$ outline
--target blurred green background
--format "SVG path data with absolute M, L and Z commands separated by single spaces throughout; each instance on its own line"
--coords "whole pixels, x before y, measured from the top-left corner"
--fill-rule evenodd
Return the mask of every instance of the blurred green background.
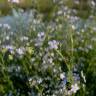
M 55 6 L 56 9 L 56 7 L 60 1 L 65 5 L 63 6 L 66 6 L 71 9 L 74 9 L 78 11 L 78 12 L 74 14 L 83 18 L 87 18 L 90 14 L 92 10 L 91 6 L 92 8 L 91 2 L 93 4 L 91 1 L 93 0 L 54 0 L 54 1 L 58 2 L 54 4 L 52 0 L 19 0 L 19 4 L 14 3 L 14 4 L 10 2 L 7 1 L 9 0 L 0 0 L 0 8 L 1 14 L 2 14 L 6 15 L 10 13 L 12 7 L 22 8 L 26 10 L 27 9 L 34 8 L 38 10 L 40 12 L 46 13 L 53 10 Z

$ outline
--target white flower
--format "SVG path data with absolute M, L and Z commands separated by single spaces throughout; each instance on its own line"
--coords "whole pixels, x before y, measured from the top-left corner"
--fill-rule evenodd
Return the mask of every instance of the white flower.
M 43 42 L 45 39 L 45 33 L 43 32 L 41 32 L 37 34 L 37 38 L 36 41 L 35 46 L 42 46 Z
M 87 48 L 89 49 L 93 49 L 93 46 L 92 45 L 88 45 Z
M 24 36 L 20 38 L 21 41 L 25 41 L 23 40 L 27 41 L 29 38 L 26 36 Z
M 8 36 L 6 36 L 6 40 L 9 40 L 11 38 Z
M 91 1 L 92 6 L 95 6 L 95 2 L 93 1 Z
M 62 15 L 63 11 L 62 13 L 62 10 L 59 10 L 57 13 L 58 15 Z
M 40 84 L 41 83 L 42 83 L 43 80 L 41 78 L 36 81 Z
M 33 80 L 31 76 L 28 80 L 30 82 Z
M 75 93 L 81 88 L 78 87 L 77 83 L 71 86 L 71 90 L 69 90 L 73 93 Z
M 48 61 L 50 64 L 54 61 L 53 60 L 52 58 L 49 58 Z
M 20 66 L 16 66 L 15 70 L 18 72 L 20 72 L 21 68 Z
M 50 56 L 54 57 L 54 53 L 51 53 Z
M 44 32 L 40 32 L 40 34 L 39 32 L 37 36 L 40 38 L 41 38 L 46 34 Z
M 72 95 L 72 91 L 70 89 L 68 92 L 67 90 L 67 95 L 70 96 Z
M 76 29 L 75 25 L 73 25 L 71 26 L 74 31 Z
M 15 3 L 19 3 L 21 1 L 19 0 L 8 0 L 8 2 Z
M 16 51 L 19 55 L 23 55 L 24 53 L 24 48 L 21 47 L 21 48 L 16 49 Z
M 64 80 L 63 79 L 65 78 L 65 74 L 63 73 L 60 74 L 60 79 Z
M 11 29 L 11 26 L 8 24 L 3 24 L 3 27 L 9 30 Z
M 57 40 L 51 40 L 53 41 L 49 41 L 48 44 L 50 49 L 58 49 L 59 42 L 55 41 Z

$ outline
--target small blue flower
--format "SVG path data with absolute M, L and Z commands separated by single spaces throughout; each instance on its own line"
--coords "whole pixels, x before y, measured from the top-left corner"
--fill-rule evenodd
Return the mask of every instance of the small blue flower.
M 63 84 L 66 85 L 67 81 L 67 78 L 64 78 L 63 80 Z

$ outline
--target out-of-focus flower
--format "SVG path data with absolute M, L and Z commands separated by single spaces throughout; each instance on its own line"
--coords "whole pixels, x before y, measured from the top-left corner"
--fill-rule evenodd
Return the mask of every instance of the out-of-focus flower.
M 22 41 L 27 41 L 29 38 L 25 36 L 24 36 L 19 39 Z
M 50 53 L 50 56 L 54 57 L 54 53 Z
M 39 78 L 37 81 L 39 84 L 42 83 L 43 79 L 42 81 L 42 78 Z
M 17 71 L 15 72 L 20 72 L 21 68 L 20 66 L 16 66 L 15 70 Z
M 26 51 L 30 54 L 32 54 L 34 51 L 32 47 L 26 47 Z
M 75 82 L 79 81 L 80 79 L 80 78 L 79 74 L 74 73 L 73 76 Z
M 25 50 L 25 49 L 21 47 L 21 48 L 16 49 L 16 51 L 19 55 L 23 55 Z
M 71 89 L 67 91 L 67 95 L 69 96 L 73 96 L 71 95 L 74 94 L 80 89 L 78 85 L 77 84 L 76 82 L 74 85 L 71 85 Z
M 11 26 L 8 24 L 3 24 L 3 27 L 9 30 L 11 29 Z
M 53 41 L 49 41 L 48 44 L 50 49 L 58 49 L 59 42 L 55 41 L 57 40 L 51 40 Z
M 6 40 L 9 40 L 11 38 L 8 36 L 6 36 Z
M 9 57 L 9 60 L 13 60 L 13 56 L 11 55 L 7 56 Z
M 43 42 L 45 38 L 45 33 L 43 32 L 39 32 L 37 35 L 35 46 L 42 46 Z
M 8 0 L 8 2 L 15 3 L 19 3 L 21 1 L 19 0 Z
M 11 45 L 5 45 L 7 46 L 3 46 L 3 50 L 5 52 L 4 50 L 8 50 L 11 54 L 14 54 L 14 51 L 15 47 Z
M 37 81 L 35 80 L 31 77 L 28 78 L 28 79 L 30 87 L 34 86 L 35 84 L 36 86 Z
M 76 29 L 75 25 L 73 25 L 71 26 L 74 31 Z
M 48 53 L 44 55 L 43 59 L 43 63 L 46 64 L 46 63 L 49 64 L 53 64 L 53 59 L 50 55 L 50 53 L 49 55 Z
M 88 50 L 89 49 L 93 49 L 93 46 L 91 45 L 87 45 Z
M 48 61 L 50 64 L 54 61 L 53 60 L 52 58 L 49 58 Z
M 62 15 L 63 13 L 62 9 L 61 11 L 60 9 L 57 13 L 58 15 Z
M 63 73 L 60 74 L 60 79 L 64 80 L 63 79 L 65 78 L 65 74 Z
M 37 36 L 40 38 L 41 38 L 46 34 L 44 32 L 40 32 L 40 34 L 39 32 Z
M 91 5 L 94 7 L 96 5 L 94 1 L 91 1 Z
M 28 77 L 28 81 L 31 82 L 33 80 L 31 76 L 29 79 Z
M 5 48 L 10 50 L 14 49 L 14 46 L 10 45 L 7 45 L 2 47 L 6 47 Z
M 71 90 L 69 90 L 73 93 L 75 93 L 80 89 L 78 85 L 76 84 L 78 83 L 75 84 L 71 86 Z

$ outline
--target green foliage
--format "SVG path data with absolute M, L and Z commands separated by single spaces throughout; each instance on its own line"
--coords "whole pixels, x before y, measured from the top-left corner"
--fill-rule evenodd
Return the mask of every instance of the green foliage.
M 65 2 L 65 6 L 66 4 L 69 8 L 74 9 L 76 9 L 77 13 L 75 15 L 79 16 L 80 17 L 85 19 L 89 17 L 91 10 L 89 3 L 89 1 L 87 0 L 76 0 L 78 1 L 72 0 L 68 0 Z M 77 2 L 77 3 L 76 4 L 76 2 Z
M 54 4 L 52 0 L 37 0 L 36 4 L 38 11 L 46 13 L 46 12 L 51 11 L 53 6 L 54 6 Z
M 5 15 L 9 13 L 10 13 L 10 8 L 11 10 L 10 5 L 7 0 L 0 0 L 0 14 L 4 14 Z

